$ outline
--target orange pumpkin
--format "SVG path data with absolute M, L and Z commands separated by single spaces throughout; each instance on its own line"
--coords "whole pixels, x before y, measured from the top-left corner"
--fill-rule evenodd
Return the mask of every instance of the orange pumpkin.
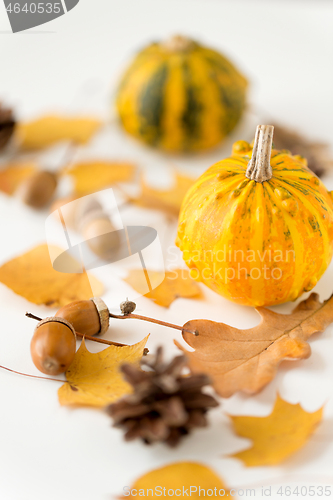
M 297 299 L 303 292 L 312 289 L 327 268 L 332 258 L 333 244 L 333 204 L 331 195 L 320 180 L 308 169 L 306 160 L 299 156 L 292 156 L 289 151 L 272 149 L 273 126 L 258 126 L 253 147 L 244 141 L 238 141 L 233 146 L 232 156 L 217 163 L 208 169 L 189 190 L 183 202 L 179 219 L 178 235 L 176 243 L 182 251 L 184 260 L 191 270 L 191 276 L 227 298 L 240 304 L 255 306 L 271 305 Z

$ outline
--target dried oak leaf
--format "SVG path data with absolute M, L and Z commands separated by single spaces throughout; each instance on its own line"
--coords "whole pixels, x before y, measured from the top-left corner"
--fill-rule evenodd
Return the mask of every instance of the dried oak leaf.
M 296 360 L 308 358 L 311 353 L 311 349 L 307 341 L 313 334 L 321 332 L 333 321 L 333 295 L 325 302 L 321 303 L 317 294 L 312 293 L 309 298 L 299 303 L 292 313 L 287 315 L 276 313 L 268 309 L 261 307 L 257 309 L 262 319 L 259 325 L 253 328 L 245 330 L 238 329 L 225 324 L 206 320 L 191 320 L 184 325 L 184 329 L 198 331 L 198 337 L 183 330 L 183 338 L 195 351 L 190 353 L 175 340 L 176 345 L 187 354 L 191 371 L 197 373 L 205 373 L 211 377 L 213 385 L 217 393 L 223 397 L 229 397 L 238 391 L 242 391 L 252 394 L 258 392 L 272 380 L 276 374 L 279 364 L 284 360 Z
M 133 164 L 122 162 L 100 161 L 89 161 L 75 164 L 64 170 L 63 173 L 71 176 L 74 181 L 74 191 L 77 196 L 81 196 L 98 191 L 118 182 L 125 182 L 129 181 L 133 178 L 136 168 Z
M 58 391 L 58 397 L 61 405 L 66 405 L 103 407 L 117 400 L 124 395 L 132 392 L 132 386 L 125 381 L 120 370 L 120 366 L 124 363 L 133 363 L 138 365 L 142 357 L 144 348 L 148 339 L 149 335 L 138 343 L 133 345 L 125 346 L 110 346 L 102 351 L 97 353 L 92 353 L 87 350 L 84 339 L 83 339 L 80 347 L 76 353 L 72 363 L 66 372 L 66 377 L 67 381 Z
M 89 117 L 52 115 L 45 115 L 33 121 L 18 124 L 16 128 L 15 134 L 19 142 L 20 148 L 26 150 L 32 150 L 45 148 L 62 141 L 70 141 L 79 144 L 86 144 L 102 125 L 101 121 L 97 119 Z
M 8 195 L 12 195 L 23 181 L 34 174 L 37 170 L 35 164 L 31 163 L 20 163 L 14 164 L 8 164 L 4 169 L 0 171 L 0 190 Z
M 161 190 L 155 189 L 146 184 L 144 178 L 141 179 L 141 194 L 136 198 L 132 198 L 131 201 L 142 207 L 161 210 L 172 216 L 178 216 L 183 199 L 188 190 L 196 180 L 176 172 L 175 175 L 175 183 L 173 187 L 168 190 Z
M 184 269 L 176 269 L 165 273 L 164 281 L 160 282 L 163 277 L 160 272 L 154 271 L 147 271 L 147 273 L 142 273 L 142 269 L 132 269 L 124 280 L 139 293 L 152 300 L 157 304 L 164 307 L 169 307 L 174 300 L 178 298 L 202 298 L 202 293 L 200 287 L 190 276 L 189 272 Z M 161 283 L 156 287 L 147 292 L 147 274 L 149 275 L 148 283 Z
M 75 300 L 83 300 L 88 299 L 94 295 L 101 295 L 103 291 L 103 285 L 95 278 L 89 275 L 89 280 L 87 273 L 79 273 L 75 274 L 67 273 L 62 273 L 54 270 L 51 263 L 48 245 L 44 244 L 34 248 L 26 253 L 7 262 L 0 267 L 0 281 L 19 295 L 34 303 L 39 305 L 43 304 L 48 306 L 57 307 L 63 306 Z M 53 247 L 57 253 L 61 253 L 60 249 Z M 92 291 L 93 286 L 94 294 Z
M 125 495 L 130 499 L 140 495 L 140 491 L 145 494 L 149 488 L 156 492 L 155 487 L 164 488 L 166 492 L 173 490 L 172 495 L 163 495 L 168 497 L 175 495 L 179 498 L 184 498 L 188 496 L 195 500 L 200 498 L 204 495 L 203 491 L 199 495 L 199 487 L 206 492 L 211 489 L 213 493 L 209 498 L 226 497 L 230 496 L 230 492 L 222 480 L 213 470 L 206 466 L 195 462 L 176 462 L 149 472 L 140 477 L 128 490 L 134 494 Z
M 277 149 L 285 149 L 290 150 L 292 154 L 301 156 L 307 159 L 308 166 L 316 175 L 321 176 L 328 170 L 333 167 L 333 158 L 329 151 L 329 144 L 314 142 L 308 139 L 297 132 L 276 124 L 274 126 L 274 147 Z
M 278 395 L 273 409 L 270 415 L 266 417 L 240 416 L 229 416 L 232 420 L 235 431 L 240 436 L 254 440 L 251 448 L 236 453 L 230 456 L 240 459 L 248 466 L 276 465 L 282 462 L 291 455 L 300 449 L 307 441 L 318 425 L 322 421 L 323 408 L 311 413 L 307 412 L 298 404 L 291 404 L 285 401 Z

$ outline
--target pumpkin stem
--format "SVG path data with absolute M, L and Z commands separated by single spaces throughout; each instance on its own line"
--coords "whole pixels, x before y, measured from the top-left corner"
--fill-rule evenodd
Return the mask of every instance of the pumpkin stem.
M 195 45 L 194 41 L 182 35 L 175 35 L 170 38 L 164 41 L 162 44 L 165 49 L 171 52 L 184 52 L 189 50 Z
M 252 155 L 247 167 L 246 174 L 247 178 L 261 183 L 271 179 L 273 174 L 270 162 L 274 127 L 271 125 L 258 125 L 256 131 L 253 148 Z

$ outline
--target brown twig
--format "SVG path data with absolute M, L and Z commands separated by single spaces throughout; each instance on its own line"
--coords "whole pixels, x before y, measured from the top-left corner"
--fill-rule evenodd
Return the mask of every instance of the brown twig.
M 177 325 L 152 318 L 131 313 L 122 315 L 117 315 L 110 313 L 110 317 L 118 319 L 136 319 L 145 321 L 157 324 L 182 331 L 185 331 L 195 335 L 196 336 L 200 335 L 199 334 L 198 330 L 192 331 L 193 330 L 188 330 L 178 325 Z
M 39 376 L 28 374 L 27 374 L 11 369 L 4 366 L 0 365 L 0 368 L 8 371 L 13 373 L 28 377 L 33 378 L 48 380 L 51 380 L 63 383 L 66 381 L 64 380 L 48 377 Z

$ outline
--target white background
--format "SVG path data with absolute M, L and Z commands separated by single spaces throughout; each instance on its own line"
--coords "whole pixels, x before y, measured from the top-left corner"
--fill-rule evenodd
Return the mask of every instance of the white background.
M 331 2 L 172 0 L 81 0 L 75 8 L 63 17 L 25 33 L 11 34 L 4 6 L 0 4 L 0 98 L 13 106 L 19 118 L 30 118 L 39 113 L 55 110 L 91 112 L 107 119 L 111 114 L 112 94 L 118 77 L 133 53 L 147 42 L 180 32 L 201 40 L 230 56 L 251 82 L 250 107 L 245 121 L 232 138 L 251 139 L 258 120 L 271 118 L 298 129 L 313 138 L 333 142 L 333 6 Z M 214 468 L 230 488 L 257 485 L 273 485 L 272 498 L 281 498 L 273 493 L 280 486 L 297 482 L 305 485 L 332 484 L 333 354 L 332 328 L 328 328 L 324 333 L 311 340 L 312 356 L 307 361 L 283 363 L 276 379 L 256 398 L 237 394 L 211 413 L 211 427 L 193 433 L 174 451 L 161 445 L 146 447 L 138 442 L 125 444 L 120 431 L 112 428 L 108 417 L 100 411 L 62 408 L 57 401 L 58 383 L 35 380 L 0 371 L 0 500 L 107 500 L 121 494 L 122 488 L 153 468 L 181 460 L 195 460 Z M 302 450 L 279 467 L 245 468 L 241 462 L 226 456 L 249 446 L 250 442 L 236 437 L 225 413 L 267 415 L 271 410 L 277 391 L 290 403 L 300 402 L 306 410 L 313 411 L 326 404 L 324 421 L 315 435 Z M 76 154 L 81 157 L 100 156 L 118 159 L 134 159 L 146 170 L 152 182 L 170 183 L 171 167 L 175 165 L 195 175 L 228 154 L 231 140 L 218 150 L 195 159 L 168 158 L 144 148 L 123 135 L 115 125 L 111 125 L 86 148 L 81 148 Z M 34 326 L 23 314 L 28 310 L 45 317 L 51 311 L 29 303 L 0 285 L 0 364 L 31 374 L 38 374 L 30 358 L 29 345 Z M 140 299 L 139 308 L 145 314 L 182 324 L 189 319 L 199 317 L 221 321 L 243 328 L 255 325 L 259 318 L 254 310 L 232 304 L 208 290 L 203 290 L 206 298 L 198 302 L 178 298 L 167 311 L 145 299 Z M 47 211 L 37 213 L 20 205 L 19 201 L 0 195 L 0 264 L 45 240 L 44 225 Z M 124 321 L 112 325 L 107 338 L 134 344 L 150 331 L 149 347 L 152 353 L 155 346 L 163 343 L 169 356 L 177 352 L 171 340 L 182 337 L 176 332 L 140 322 Z M 173 241 L 176 226 L 168 225 L 163 215 L 147 211 L 127 210 L 124 214 L 125 222 L 135 224 L 142 222 L 162 228 L 160 237 L 166 249 Z M 114 308 L 131 291 L 119 280 L 105 279 L 106 301 Z M 315 289 L 323 300 L 332 293 L 333 270 L 332 265 Z M 57 148 L 44 158 L 45 166 L 57 163 L 62 155 Z M 290 312 L 293 305 L 287 304 L 274 309 L 283 312 Z M 333 178 L 326 177 L 327 188 L 333 189 Z

